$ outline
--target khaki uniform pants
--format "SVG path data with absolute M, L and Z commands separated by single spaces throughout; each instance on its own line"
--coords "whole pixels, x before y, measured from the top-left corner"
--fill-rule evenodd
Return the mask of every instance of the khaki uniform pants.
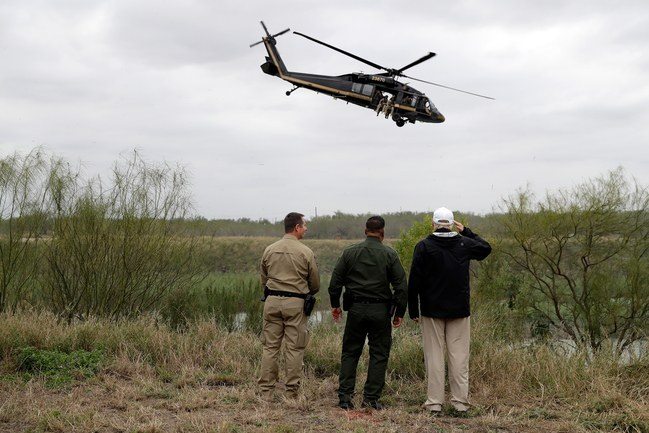
M 263 316 L 264 320 L 262 337 L 263 349 L 260 377 L 258 381 L 263 393 L 272 393 L 278 378 L 278 359 L 281 346 L 284 341 L 286 395 L 296 397 L 302 375 L 302 371 L 304 351 L 308 341 L 307 317 L 304 313 L 304 300 L 299 298 L 270 296 L 265 301 Z
M 444 401 L 445 376 L 444 353 L 446 348 L 448 359 L 449 381 L 451 398 L 451 402 L 457 410 L 466 410 L 470 404 L 468 399 L 469 383 L 469 356 L 470 334 L 470 318 L 444 319 L 425 317 L 420 317 L 423 340 L 425 361 L 427 377 L 427 399 L 423 406 L 430 410 L 435 410 L 434 405 L 442 405 Z

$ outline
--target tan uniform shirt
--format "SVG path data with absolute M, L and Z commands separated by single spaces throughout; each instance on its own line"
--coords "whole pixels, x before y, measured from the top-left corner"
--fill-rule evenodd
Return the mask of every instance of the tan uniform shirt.
M 294 235 L 286 234 L 282 239 L 272 244 L 265 249 L 261 262 L 261 280 L 262 284 L 273 290 L 307 294 L 315 294 L 320 288 L 319 274 L 314 254 L 311 249 L 302 243 Z

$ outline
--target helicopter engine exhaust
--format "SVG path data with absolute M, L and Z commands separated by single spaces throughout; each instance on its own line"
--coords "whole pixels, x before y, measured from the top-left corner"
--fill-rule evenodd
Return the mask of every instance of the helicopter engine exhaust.
M 263 64 L 261 66 L 262 71 L 267 74 L 273 76 L 278 76 L 279 74 L 278 68 L 276 66 L 271 60 L 270 58 L 266 57 L 266 62 Z

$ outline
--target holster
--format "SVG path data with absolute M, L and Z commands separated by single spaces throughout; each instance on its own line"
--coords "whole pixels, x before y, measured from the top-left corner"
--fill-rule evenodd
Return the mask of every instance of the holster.
M 260 299 L 261 302 L 265 302 L 265 301 L 269 295 L 269 290 L 267 286 L 264 286 L 263 289 L 263 295 Z
M 307 294 L 304 300 L 304 312 L 306 316 L 310 316 L 314 308 L 316 301 L 315 295 Z
M 342 309 L 345 311 L 349 311 L 353 303 L 353 296 L 350 292 L 345 291 L 342 296 Z

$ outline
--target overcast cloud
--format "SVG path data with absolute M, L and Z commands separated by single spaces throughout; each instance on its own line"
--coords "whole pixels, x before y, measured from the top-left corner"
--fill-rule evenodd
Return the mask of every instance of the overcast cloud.
M 4 155 L 42 145 L 51 152 L 83 164 L 88 174 L 105 173 L 122 152 L 137 148 L 148 160 L 180 162 L 191 171 L 196 212 L 207 217 L 280 218 L 293 209 L 313 216 L 316 205 L 319 213 L 429 210 L 439 206 L 487 213 L 504 197 L 529 183 L 536 192 L 567 186 L 622 166 L 644 184 L 649 184 L 649 3 L 645 1 L 417 1 L 401 3 L 374 1 L 343 2 L 179 1 L 4 0 L 0 5 L 0 153 Z M 400 67 L 433 50 L 439 56 L 410 70 L 409 75 L 496 97 L 490 101 L 418 83 L 412 85 L 426 93 L 448 120 L 443 124 L 409 124 L 401 128 L 367 110 L 301 89 L 286 97 L 290 84 L 262 73 L 259 67 L 266 53 L 262 45 L 247 47 L 262 37 L 261 18 L 274 33 L 290 27 L 389 67 Z M 288 33 L 278 38 L 278 48 L 289 70 L 335 75 L 376 70 L 297 36 Z

